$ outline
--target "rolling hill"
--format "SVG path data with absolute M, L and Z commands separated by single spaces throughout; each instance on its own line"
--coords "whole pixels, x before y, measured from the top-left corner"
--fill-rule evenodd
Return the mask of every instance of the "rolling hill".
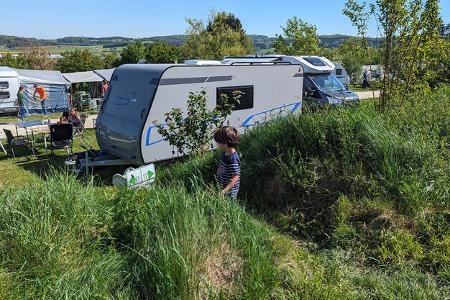
M 59 38 L 54 40 L 19 37 L 15 36 L 0 35 L 0 45 L 9 49 L 32 46 L 100 46 L 106 48 L 114 48 L 126 46 L 130 41 L 136 40 L 132 38 L 116 36 L 108 37 L 75 37 L 77 36 Z M 325 48 L 335 48 L 340 46 L 347 38 L 352 37 L 347 35 L 336 34 L 334 35 L 324 35 L 320 36 L 321 46 Z M 180 46 L 186 38 L 186 35 L 169 35 L 167 36 L 159 36 L 140 38 L 141 41 L 148 42 L 161 41 Z M 259 51 L 272 48 L 275 38 L 264 35 L 249 35 L 253 42 L 257 51 Z M 381 42 L 381 38 L 369 38 L 369 42 L 371 46 L 378 46 Z

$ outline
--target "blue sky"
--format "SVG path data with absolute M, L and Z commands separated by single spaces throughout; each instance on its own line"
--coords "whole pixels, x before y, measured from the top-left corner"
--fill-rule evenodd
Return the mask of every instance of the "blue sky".
M 89 36 L 96 37 L 117 35 L 135 38 L 162 35 L 181 34 L 185 32 L 186 26 L 185 17 L 196 18 L 205 20 L 210 9 L 223 10 L 232 12 L 240 18 L 248 34 L 262 34 L 273 36 L 281 31 L 280 26 L 284 25 L 288 18 L 295 16 L 317 26 L 319 34 L 356 34 L 355 30 L 341 11 L 346 0 L 294 0 L 276 1 L 214 0 L 210 1 L 200 0 L 147 1 L 143 0 L 73 0 L 69 1 L 45 0 L 34 1 L 30 0 L 15 1 L 8 1 L 2 0 L 1 8 L 3 12 L 0 19 L 0 34 L 42 38 L 54 38 L 66 36 Z M 441 0 L 442 16 L 446 24 L 450 22 L 450 0 Z M 373 23 L 369 35 L 377 36 L 376 27 Z

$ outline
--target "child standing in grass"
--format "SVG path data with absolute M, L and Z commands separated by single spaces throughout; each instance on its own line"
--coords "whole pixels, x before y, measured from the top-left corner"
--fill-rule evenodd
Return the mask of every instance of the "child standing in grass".
M 235 127 L 225 126 L 218 129 L 214 134 L 214 139 L 217 143 L 219 148 L 224 151 L 221 155 L 220 162 L 217 171 L 217 177 L 222 190 L 221 193 L 226 196 L 232 199 L 236 199 L 239 190 L 240 182 L 240 160 L 236 148 L 240 141 L 240 137 Z

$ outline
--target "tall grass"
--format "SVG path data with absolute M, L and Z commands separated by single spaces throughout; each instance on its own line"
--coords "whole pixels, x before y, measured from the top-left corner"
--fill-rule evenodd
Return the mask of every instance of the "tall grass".
M 406 279 L 405 271 L 394 271 L 392 276 L 400 278 L 396 284 L 389 283 L 391 275 L 383 271 L 365 272 L 340 255 L 318 255 L 309 253 L 303 246 L 276 232 L 270 227 L 246 213 L 239 204 L 222 198 L 199 182 L 189 193 L 183 186 L 157 187 L 148 191 L 102 190 L 90 183 L 81 184 L 74 178 L 64 175 L 54 174 L 44 182 L 34 183 L 20 191 L 8 190 L 0 193 L 0 299 L 221 299 L 225 298 L 244 299 L 358 299 L 399 297 L 424 295 L 437 299 L 443 295 L 432 279 L 412 270 Z
M 436 92 L 418 95 L 402 107 L 380 115 L 366 103 L 355 109 L 337 109 L 282 118 L 248 131 L 244 137 L 239 149 L 242 160 L 240 199 L 282 231 L 315 244 L 322 249 L 345 249 L 361 263 L 377 267 L 389 265 L 403 266 L 412 265 L 420 272 L 432 272 L 442 288 L 450 284 L 450 248 L 448 244 L 450 228 L 450 88 L 445 88 Z M 196 169 L 198 174 L 213 174 L 213 164 L 191 159 L 189 169 Z M 180 165 L 169 171 L 169 178 L 185 177 L 187 173 Z M 206 160 L 210 162 L 217 159 L 210 155 Z M 444 230 L 435 231 L 436 226 L 441 226 Z M 435 218 L 441 220 L 438 225 L 434 222 Z
M 422 103 L 380 116 L 367 106 L 351 109 L 341 109 L 284 118 L 251 130 L 245 135 L 239 151 L 243 159 L 240 202 L 229 201 L 218 195 L 213 175 L 217 160 L 216 153 L 178 163 L 159 172 L 159 181 L 151 190 L 120 190 L 95 186 L 91 181 L 83 183 L 65 174 L 54 173 L 19 189 L 3 189 L 0 193 L 0 298 L 10 299 L 347 299 L 442 299 L 450 296 L 450 237 L 449 188 L 450 176 L 448 128 L 449 90 L 425 96 L 429 106 Z M 421 112 L 428 117 L 420 120 Z

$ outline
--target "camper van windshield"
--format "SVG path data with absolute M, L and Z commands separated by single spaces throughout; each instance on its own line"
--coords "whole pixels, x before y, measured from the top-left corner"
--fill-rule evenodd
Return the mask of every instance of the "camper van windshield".
M 345 88 L 339 80 L 333 75 L 335 74 L 318 74 L 314 75 L 311 75 L 311 79 L 321 90 L 328 91 L 345 90 Z

